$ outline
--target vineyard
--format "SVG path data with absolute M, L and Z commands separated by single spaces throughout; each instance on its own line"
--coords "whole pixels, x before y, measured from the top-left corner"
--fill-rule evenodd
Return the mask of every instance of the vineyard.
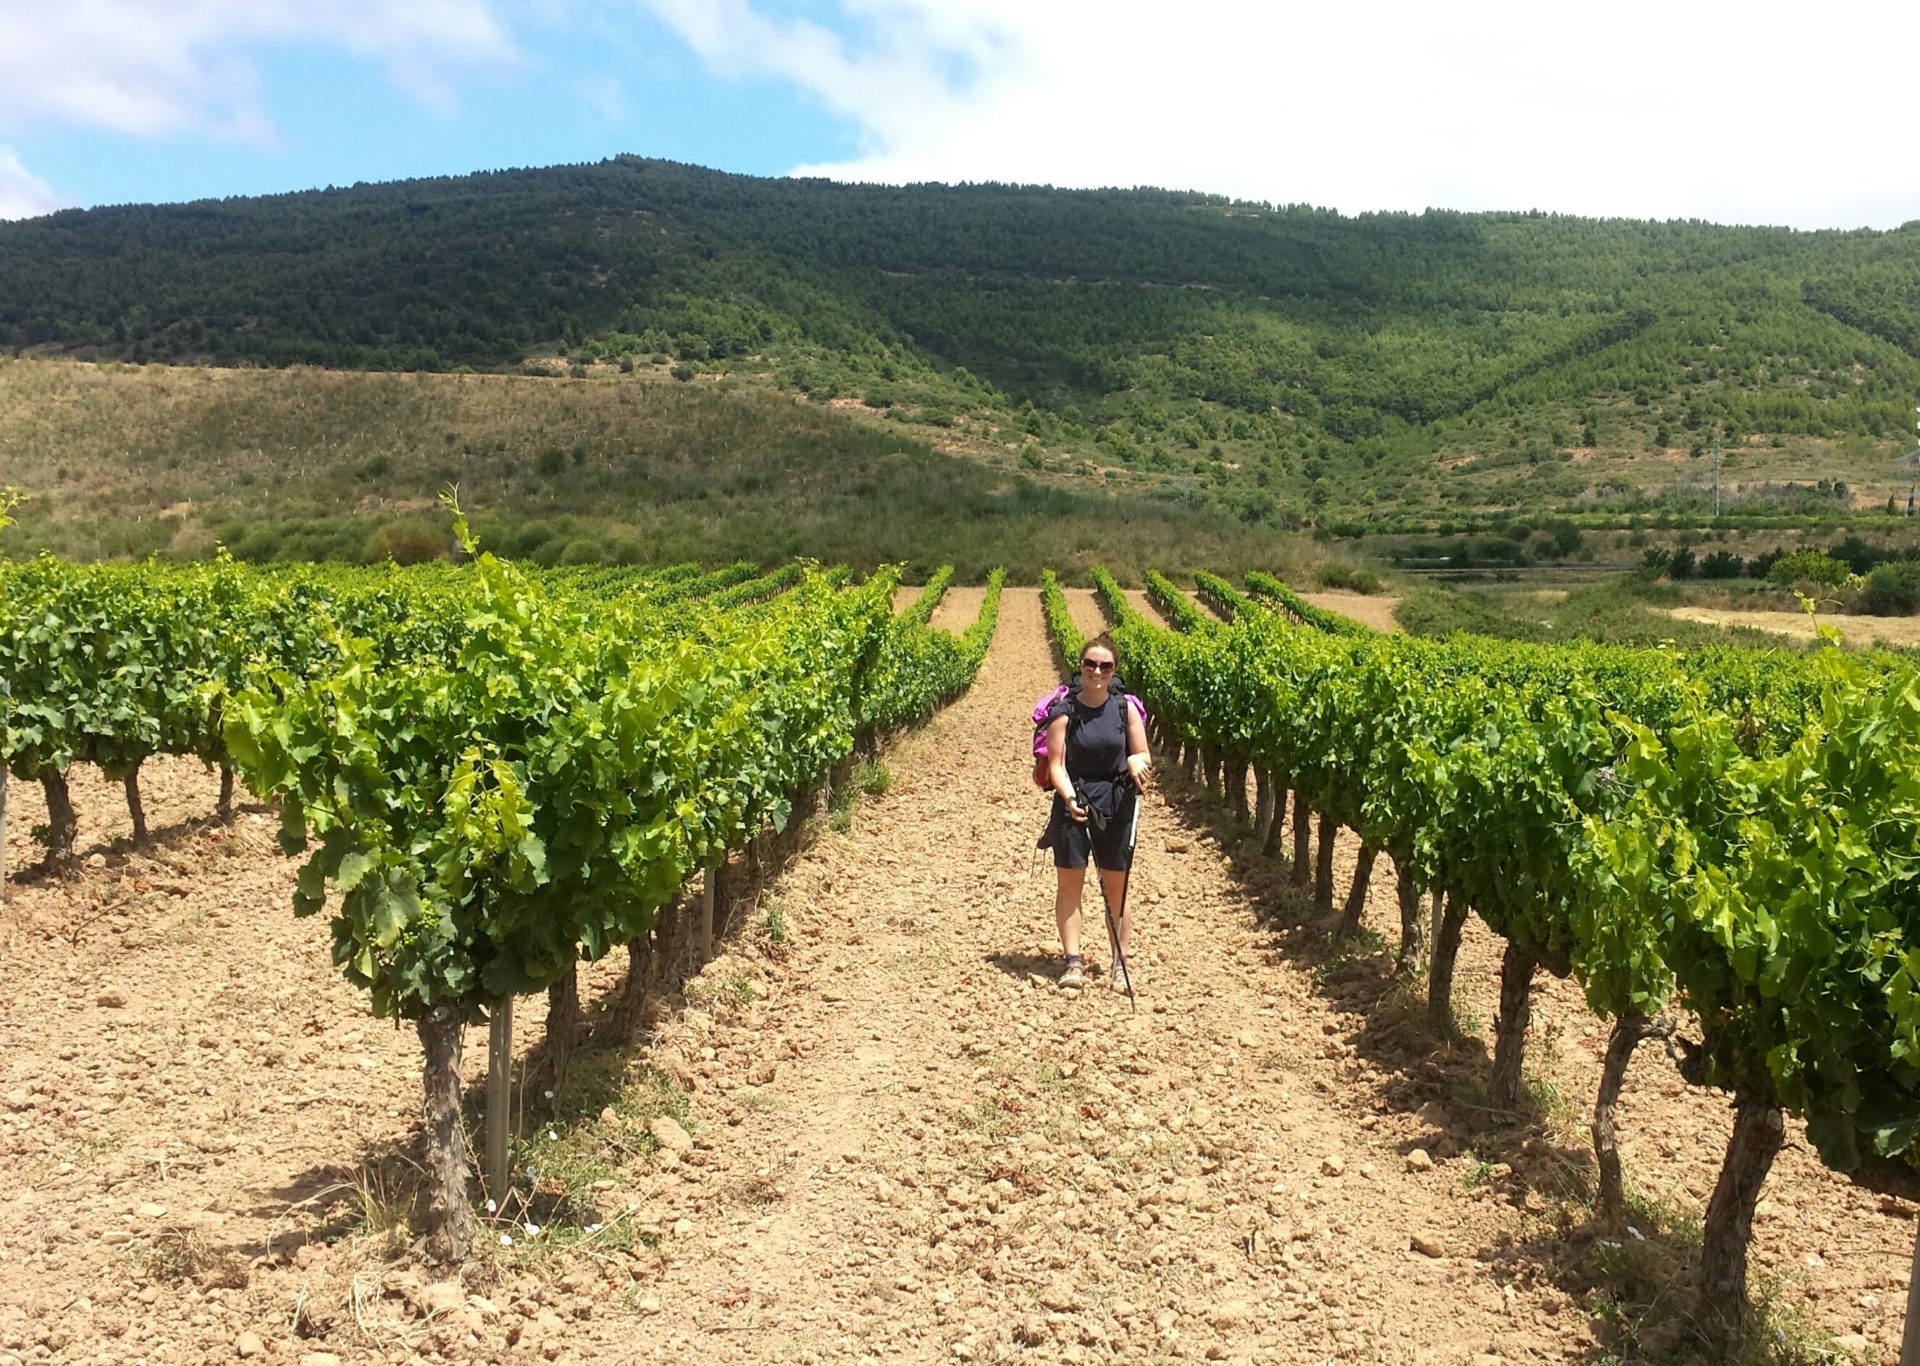
M 1149 575 L 1149 593 L 1178 631 L 1159 629 L 1134 610 L 1110 575 L 1095 575 L 1131 670 L 1190 775 L 1235 800 L 1259 839 L 1279 850 L 1292 790 L 1292 875 L 1331 913 L 1333 840 L 1346 827 L 1363 840 L 1352 887 L 1334 935 L 1355 932 L 1376 855 L 1389 853 L 1399 873 L 1403 965 L 1427 963 L 1428 1007 L 1436 1029 L 1450 1027 L 1453 968 L 1464 918 L 1475 913 L 1505 942 L 1490 1099 L 1509 1113 L 1519 1104 L 1532 986 L 1539 969 L 1576 978 L 1613 1033 L 1593 1120 L 1600 1218 L 1617 1229 L 1626 1219 L 1611 1108 L 1637 1044 L 1675 1035 L 1674 1007 L 1700 1039 L 1683 1042 L 1685 1075 L 1731 1093 L 1737 1116 L 1706 1220 L 1703 1277 L 1708 1299 L 1732 1318 L 1746 1312 L 1746 1241 L 1764 1178 L 1784 1138 L 1783 1111 L 1799 1115 L 1824 1162 L 1867 1181 L 1910 1192 L 1919 1127 L 1920 959 L 1904 941 L 1916 909 L 1920 681 L 1896 659 L 1797 658 L 1731 650 L 1676 654 L 1597 647 L 1515 647 L 1463 636 L 1439 645 L 1374 635 L 1316 609 L 1268 576 L 1249 575 L 1251 596 L 1208 574 L 1199 589 L 1230 626 L 1218 626 L 1162 576 Z M 1049 618 L 1064 659 L 1081 648 L 1055 581 L 1047 583 Z M 1420 913 L 1423 891 L 1436 898 L 1429 946 Z M 1248 768 L 1255 770 L 1255 809 L 1246 809 Z
M 458 1075 L 461 1027 L 523 994 L 552 989 L 551 1035 L 571 1032 L 576 964 L 626 946 L 638 989 L 662 913 L 690 878 L 787 824 L 794 807 L 845 776 L 847 760 L 966 688 L 994 630 L 997 591 L 962 638 L 926 629 L 952 571 L 942 571 L 908 612 L 892 616 L 893 574 L 846 588 L 846 574 L 794 565 L 761 577 L 744 564 L 711 573 L 558 572 L 531 578 L 478 549 L 456 509 L 456 530 L 474 561 L 465 570 L 257 573 L 225 561 L 205 568 L 81 568 L 48 559 L 7 569 L 0 583 L 0 671 L 11 697 L 5 758 L 13 774 L 45 788 L 49 868 L 69 862 L 78 828 L 65 774 L 79 760 L 124 783 L 136 846 L 147 839 L 138 773 L 152 755 L 187 755 L 222 767 L 221 809 L 229 808 L 232 773 L 281 809 L 281 849 L 304 857 L 293 913 L 309 917 L 340 897 L 331 924 L 334 961 L 380 1016 L 413 1020 L 424 1049 L 435 1184 L 430 1220 L 438 1256 L 466 1257 L 473 1231 Z
M 131 848 L 150 848 L 142 764 L 196 759 L 226 776 L 207 816 L 233 817 L 236 779 L 279 820 L 280 848 L 298 859 L 294 915 L 328 917 L 332 964 L 374 1016 L 411 1022 L 425 1066 L 425 1248 L 443 1264 L 479 1258 L 461 1049 L 465 1027 L 497 1018 L 515 996 L 546 994 L 540 1085 L 565 1096 L 576 1042 L 660 1047 L 702 1024 L 666 1024 L 647 992 L 674 995 L 679 974 L 731 956 L 712 911 L 723 878 L 885 907 L 886 924 L 939 934 L 888 882 L 913 876 L 883 853 L 856 878 L 793 864 L 805 819 L 852 785 L 855 758 L 909 749 L 941 780 L 909 789 L 925 827 L 902 837 L 967 887 L 954 932 L 1026 943 L 1046 917 L 1011 931 L 995 904 L 1013 892 L 1021 837 L 994 780 L 926 748 L 947 720 L 899 741 L 957 698 L 978 728 L 981 669 L 1001 616 L 998 574 L 959 633 L 929 625 L 953 577 L 945 570 L 895 612 L 896 580 L 810 566 L 526 571 L 487 555 L 457 522 L 469 562 L 419 571 L 0 563 L 0 671 L 10 695 L 4 756 L 15 782 L 38 788 L 44 870 L 16 895 L 57 895 L 99 810 L 77 810 L 68 778 L 82 764 L 124 791 Z M 1617 1241 L 1635 1220 L 1631 1192 L 1658 1179 L 1621 1161 L 1633 1138 L 1615 1123 L 1638 1045 L 1661 1042 L 1690 1086 L 1727 1096 L 1733 1115 L 1693 1270 L 1705 1304 L 1732 1326 L 1749 1315 L 1748 1248 L 1768 1176 L 1796 1120 L 1824 1166 L 1904 1209 L 1920 1128 L 1920 956 L 1904 944 L 1913 911 L 1920 691 L 1909 666 L 1892 656 L 1648 650 L 1386 637 L 1316 608 L 1273 577 L 1146 578 L 1152 617 L 1100 571 L 1095 586 L 1129 685 L 1146 699 L 1170 798 L 1200 811 L 1245 872 L 1250 914 L 1277 925 L 1297 905 L 1326 944 L 1364 945 L 1381 855 L 1393 866 L 1391 980 L 1416 984 L 1428 1032 L 1444 1051 L 1468 1029 L 1455 984 L 1463 944 L 1484 929 L 1499 958 L 1491 1057 L 1473 1095 L 1493 1129 L 1530 1114 L 1529 1028 L 1542 993 L 1567 980 L 1607 1032 L 1590 1112 L 1593 1223 Z M 947 1216 L 894 1220 L 910 1280 L 1055 1254 L 1014 1237 L 1011 1211 L 1093 1178 L 1019 1142 L 1022 1114 L 1075 1077 L 999 1074 L 1001 1052 L 934 1003 L 956 1062 L 935 1089 L 975 1086 L 1013 1106 L 971 1138 Z M 1124 1030 L 1071 1026 L 1062 1064 L 1125 1089 L 1126 1067 L 1170 1067 L 1209 998 L 1203 984 L 1177 985 L 1150 929 L 1142 960 L 1153 1008 Z M 1221 1089 L 1162 1136 L 1169 1183 L 1242 1180 L 1229 1144 L 1183 1133 L 1201 1111 L 1227 1110 L 1252 1151 L 1268 1072 L 1232 1099 Z M 1054 1013 L 1044 937 L 985 977 L 962 969 L 950 986 L 1022 1039 L 1035 1012 Z M 1087 624 L 1050 574 L 1038 599 L 1055 659 L 995 682 L 994 707 L 1076 658 Z M 1106 1164 L 1140 1158 L 1148 1138 L 1107 1139 L 1115 1096 L 1076 1089 L 1068 1127 Z M 848 986 L 816 955 L 823 1004 L 793 1000 L 794 1019 L 871 993 L 874 1041 L 907 1026 L 864 974 Z M 908 1078 L 885 1093 L 942 1163 L 928 1126 L 947 1113 Z M 1261 1011 L 1231 1034 L 1242 1050 L 1289 1049 L 1294 1027 Z M 1192 893 L 1174 867 L 1147 867 L 1148 922 Z M 1260 1313 L 1221 1310 L 1187 1333 L 1252 1343 Z M 774 1070 L 747 1029 L 700 1064 Z M 482 1184 L 490 1212 L 541 1193 L 520 1169 Z M 896 1210 L 926 1194 L 908 1155 L 882 1182 Z M 1066 1331 L 1007 1311 L 1010 1351 Z M 1234 965 L 1232 990 L 1270 991 L 1281 962 Z M 1000 1230 L 944 1265 L 938 1231 Z M 1336 1313 L 1313 1360 L 1352 1348 L 1357 1326 Z M 1307 1273 L 1282 1238 L 1271 1295 Z M 834 1025 L 850 1066 L 883 1046 Z M 987 1351 L 976 1316 L 943 1342 Z M 1296 1189 L 1345 1179 L 1330 1158 Z M 1194 836 L 1170 837 L 1159 861 L 1172 866 Z M 742 1001 L 769 1038 L 788 1027 Z M 940 825 L 959 818 L 970 837 L 942 844 Z M 1139 1222 L 1121 1212 L 1118 1250 Z M 1003 766 L 1022 782 L 1019 744 Z

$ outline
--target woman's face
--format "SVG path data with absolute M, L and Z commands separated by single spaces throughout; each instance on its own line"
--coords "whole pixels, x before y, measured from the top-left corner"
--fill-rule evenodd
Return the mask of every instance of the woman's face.
M 1084 684 L 1104 688 L 1110 683 L 1116 663 L 1110 650 L 1096 646 L 1086 651 L 1081 657 L 1080 666 Z

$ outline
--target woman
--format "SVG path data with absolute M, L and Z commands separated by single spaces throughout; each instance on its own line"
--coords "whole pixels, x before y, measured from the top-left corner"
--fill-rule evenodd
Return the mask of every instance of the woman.
M 1117 929 L 1120 959 L 1125 960 L 1130 939 L 1130 915 L 1123 907 L 1140 795 L 1145 790 L 1151 765 L 1143 720 L 1138 709 L 1113 690 L 1118 658 L 1113 640 L 1104 633 L 1085 642 L 1079 657 L 1080 687 L 1057 703 L 1047 731 L 1050 783 L 1055 794 L 1050 829 L 1057 876 L 1056 919 L 1067 963 L 1058 985 L 1067 990 L 1081 990 L 1085 980 L 1081 948 L 1083 887 L 1090 854 L 1099 871 L 1107 905 L 1120 913 Z M 1124 989 L 1127 985 L 1123 963 L 1116 963 L 1111 985 Z

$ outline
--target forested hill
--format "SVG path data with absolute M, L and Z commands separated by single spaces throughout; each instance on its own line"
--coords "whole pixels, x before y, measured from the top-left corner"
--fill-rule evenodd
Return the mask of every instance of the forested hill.
M 502 368 L 556 353 L 582 363 L 626 357 L 753 372 L 820 397 L 848 396 L 943 426 L 972 413 L 1011 418 L 1051 447 L 1083 446 L 1105 466 L 1171 470 L 1212 457 L 1247 475 L 1265 470 L 1274 497 L 1341 504 L 1437 500 L 1417 479 L 1450 449 L 1570 498 L 1563 472 L 1527 469 L 1569 449 L 1685 449 L 1718 432 L 1730 441 L 1899 441 L 1920 386 L 1920 222 L 1894 232 L 1818 232 L 1510 214 L 1339 215 L 1302 206 L 1272 208 L 1195 194 L 977 186 L 886 188 L 742 177 L 634 157 L 604 163 L 181 205 L 110 207 L 0 225 L 0 345 L 105 358 L 378 368 Z

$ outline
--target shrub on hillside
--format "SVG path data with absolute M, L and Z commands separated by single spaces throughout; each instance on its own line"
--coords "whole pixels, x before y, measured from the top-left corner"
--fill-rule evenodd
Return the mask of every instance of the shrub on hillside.
M 1808 582 L 1833 587 L 1845 586 L 1850 574 L 1849 566 L 1821 550 L 1800 550 L 1782 556 L 1774 562 L 1768 572 L 1768 581 L 1779 586 L 1788 587 Z
M 449 547 L 444 530 L 425 523 L 415 522 L 392 522 L 376 528 L 367 539 L 363 557 L 369 564 L 390 561 L 404 565 L 417 564 L 448 557 Z
M 518 527 L 510 528 L 499 540 L 500 549 L 511 558 L 531 558 L 536 550 L 554 540 L 556 535 L 554 527 L 545 521 L 536 520 L 522 523 Z
M 1867 614 L 1882 616 L 1913 615 L 1920 612 L 1920 561 L 1901 561 L 1880 565 L 1867 575 L 1858 602 L 1858 610 Z
M 246 528 L 237 534 L 231 534 L 231 527 L 218 537 L 236 559 L 251 563 L 264 563 L 280 558 L 285 544 L 281 528 L 271 525 Z
M 608 546 L 597 538 L 583 537 L 568 541 L 558 556 L 558 564 L 566 566 L 595 565 L 607 562 L 612 559 Z
M 1542 635 L 1537 624 L 1498 609 L 1485 596 L 1432 584 L 1419 584 L 1403 596 L 1395 607 L 1394 618 L 1403 630 L 1412 635 L 1440 638 L 1462 631 L 1513 639 L 1536 639 Z
M 1339 563 L 1323 564 L 1316 572 L 1316 580 L 1321 588 L 1349 591 L 1362 594 L 1376 594 L 1382 591 L 1383 585 L 1376 575 L 1370 571 Z

